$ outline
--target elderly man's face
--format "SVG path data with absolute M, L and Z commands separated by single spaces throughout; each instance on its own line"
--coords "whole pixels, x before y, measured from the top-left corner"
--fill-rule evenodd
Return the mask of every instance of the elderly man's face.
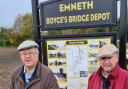
M 115 67 L 118 61 L 118 54 L 115 53 L 115 55 L 114 53 L 112 57 L 101 57 L 99 61 L 100 65 L 106 73 L 110 73 Z
M 29 48 L 31 49 L 27 49 L 20 51 L 20 57 L 25 67 L 30 69 L 36 66 L 36 65 L 38 61 L 38 52 L 37 48 Z

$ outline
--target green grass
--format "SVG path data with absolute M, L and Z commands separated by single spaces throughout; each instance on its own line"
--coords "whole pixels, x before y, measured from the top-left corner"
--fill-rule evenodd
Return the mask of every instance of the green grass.
M 6 47 L 11 45 L 10 41 L 6 40 L 0 40 L 0 47 Z

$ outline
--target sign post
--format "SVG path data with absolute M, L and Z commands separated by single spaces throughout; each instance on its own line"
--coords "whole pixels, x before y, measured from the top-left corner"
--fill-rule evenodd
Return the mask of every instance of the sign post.
M 35 40 L 39 46 L 39 61 L 42 62 L 42 51 L 41 42 L 41 38 L 40 25 L 39 14 L 38 1 L 39 0 L 31 0 L 32 4 L 32 12 L 33 20 L 34 30 Z
M 120 56 L 119 61 L 120 66 L 124 69 L 126 69 L 126 49 L 127 35 L 127 0 L 121 0 L 121 8 L 120 12 L 121 10 L 120 15 L 120 33 L 119 31 L 120 35 L 120 42 L 119 46 L 120 50 L 119 51 L 120 53 L 119 58 Z

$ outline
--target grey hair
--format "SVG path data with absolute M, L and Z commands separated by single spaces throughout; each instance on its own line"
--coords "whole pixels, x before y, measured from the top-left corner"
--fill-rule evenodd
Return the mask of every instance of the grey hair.
M 39 53 L 38 47 L 37 49 L 36 47 L 36 52 Z

